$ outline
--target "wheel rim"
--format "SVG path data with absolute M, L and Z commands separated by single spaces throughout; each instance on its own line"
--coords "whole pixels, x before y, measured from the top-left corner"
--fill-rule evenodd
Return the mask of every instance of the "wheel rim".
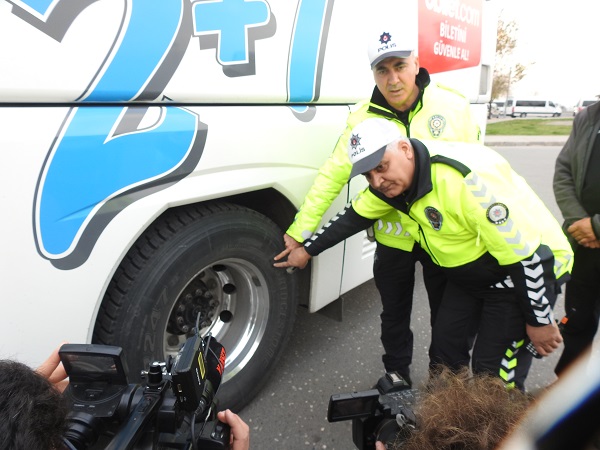
M 227 353 L 225 374 L 222 381 L 226 382 L 244 368 L 257 350 L 267 327 L 269 312 L 269 293 L 266 281 L 261 271 L 254 265 L 244 260 L 231 258 L 220 260 L 204 268 L 186 284 L 173 305 L 164 333 L 164 341 L 163 350 L 165 355 L 175 355 L 188 337 L 192 335 L 200 311 L 200 329 L 203 336 L 208 330 L 225 348 Z

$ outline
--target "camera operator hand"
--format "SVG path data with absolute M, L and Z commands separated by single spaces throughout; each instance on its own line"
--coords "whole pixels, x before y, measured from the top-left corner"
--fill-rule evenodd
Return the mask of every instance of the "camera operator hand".
M 219 420 L 229 425 L 231 429 L 231 437 L 230 444 L 231 450 L 249 450 L 249 427 L 238 415 L 227 409 L 227 410 L 218 412 L 217 415 Z
M 35 371 L 49 380 L 59 392 L 63 392 L 66 388 L 69 382 L 66 372 L 61 362 L 58 351 L 64 342 L 57 346 L 50 355 Z

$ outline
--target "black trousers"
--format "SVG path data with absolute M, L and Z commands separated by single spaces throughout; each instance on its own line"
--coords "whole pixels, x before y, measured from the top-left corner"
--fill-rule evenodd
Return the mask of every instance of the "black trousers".
M 430 353 L 431 365 L 443 365 L 457 371 L 464 367 L 471 366 L 473 373 L 488 373 L 499 377 L 507 383 L 522 390 L 532 362 L 532 355 L 526 350 L 524 341 L 526 337 L 525 318 L 513 288 L 471 287 L 467 280 L 458 280 L 448 275 L 448 281 L 432 332 L 432 343 Z
M 598 328 L 600 307 L 600 249 L 594 249 L 578 246 L 574 253 L 574 264 L 570 280 L 566 283 L 565 300 L 565 309 L 568 320 L 562 332 L 564 343 L 564 349 L 555 369 L 555 373 L 559 375 L 591 346 Z
M 384 350 L 382 360 L 386 371 L 396 371 L 405 378 L 409 378 L 413 352 L 413 334 L 410 325 L 415 277 L 415 265 L 417 261 L 422 264 L 424 281 L 428 295 L 431 314 L 431 324 L 433 324 L 440 304 L 446 284 L 446 277 L 441 269 L 432 262 L 429 255 L 416 243 L 412 252 L 408 252 L 393 248 L 377 243 L 373 272 L 376 286 L 380 294 L 383 308 L 381 315 L 381 340 Z
M 448 280 L 432 332 L 432 344 L 430 352 L 430 360 L 432 364 L 439 364 L 457 370 L 470 365 L 474 373 L 488 373 L 499 377 L 508 385 L 524 390 L 524 383 L 532 363 L 532 354 L 526 350 L 527 337 L 525 316 L 523 309 L 522 300 L 518 297 L 507 267 L 501 266 L 491 254 L 486 253 L 473 262 L 453 268 L 443 268 Z

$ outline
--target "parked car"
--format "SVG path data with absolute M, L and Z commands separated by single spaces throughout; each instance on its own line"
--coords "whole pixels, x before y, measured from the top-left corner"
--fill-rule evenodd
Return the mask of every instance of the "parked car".
M 489 103 L 488 104 L 488 119 L 494 118 L 498 118 L 500 114 L 500 112 L 498 106 L 495 102 L 491 102 Z
M 578 103 L 574 106 L 573 111 L 573 116 L 574 116 L 582 110 L 588 106 L 592 105 L 598 101 L 598 99 L 588 100 L 584 100 L 582 99 L 578 101 Z
M 506 102 L 503 100 L 494 100 L 493 103 L 495 103 L 497 105 L 498 111 L 499 116 L 503 116 L 506 115 L 505 104 Z

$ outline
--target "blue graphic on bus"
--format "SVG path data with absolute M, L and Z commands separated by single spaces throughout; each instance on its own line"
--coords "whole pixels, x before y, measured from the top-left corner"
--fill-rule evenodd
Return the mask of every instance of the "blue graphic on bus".
M 19 3 L 26 5 L 31 9 L 43 16 L 45 15 L 53 4 L 57 4 L 59 2 L 56 0 L 23 0 Z
M 249 42 L 248 33 L 249 29 L 267 24 L 270 16 L 269 4 L 261 0 L 246 1 L 242 0 L 224 0 L 217 2 L 209 2 L 205 1 L 193 3 L 194 35 L 211 34 L 218 34 L 218 46 L 217 53 L 219 63 L 224 65 L 245 63 L 249 62 Z
M 133 99 L 142 91 L 150 77 L 161 64 L 163 59 L 173 43 L 173 39 L 182 24 L 183 5 L 178 1 L 150 0 L 130 1 L 130 19 L 123 31 L 119 46 L 111 57 L 106 70 L 92 92 L 84 100 L 89 101 L 125 101 Z
M 110 135 L 114 125 L 126 120 L 122 107 L 74 108 L 63 138 L 52 153 L 44 178 L 43 188 L 39 202 L 39 223 L 42 245 L 45 251 L 54 255 L 60 255 L 68 251 L 77 239 L 83 225 L 89 220 L 92 213 L 112 198 L 150 180 L 165 177 L 174 171 L 187 157 L 195 140 L 197 128 L 197 116 L 180 108 L 159 108 L 163 114 L 150 129 L 135 130 L 119 135 Z M 131 121 L 136 122 L 143 117 L 131 117 Z M 143 108 L 138 113 L 142 116 L 147 110 Z
M 131 203 L 170 185 L 193 171 L 201 157 L 206 137 L 206 127 L 197 115 L 185 108 L 137 103 L 130 106 L 115 106 L 114 103 L 158 99 L 176 70 L 192 38 L 207 35 L 217 35 L 217 60 L 225 67 L 246 64 L 255 57 L 251 39 L 282 38 L 277 33 L 249 36 L 252 30 L 276 24 L 267 0 L 223 0 L 217 1 L 173 0 L 123 0 L 123 18 L 112 45 L 88 86 L 77 100 L 82 106 L 70 108 L 51 148 L 39 178 L 34 205 L 35 240 L 39 253 L 57 267 L 67 270 L 83 265 L 109 221 Z M 319 99 L 320 71 L 333 0 L 299 0 L 290 45 L 288 72 L 288 101 L 302 103 Z M 59 42 L 80 13 L 96 0 L 78 3 L 67 0 L 9 0 L 16 16 Z M 151 126 L 141 126 L 143 118 L 149 118 L 151 109 L 153 114 L 160 110 L 160 118 Z M 311 120 L 311 108 L 294 111 L 299 120 Z M 241 75 L 253 75 L 251 71 L 242 71 Z
M 328 0 L 300 0 L 293 36 L 292 48 L 290 57 L 288 81 L 289 102 L 309 102 L 318 98 L 319 81 L 317 77 L 318 66 L 322 63 L 323 44 L 326 34 L 324 30 Z

